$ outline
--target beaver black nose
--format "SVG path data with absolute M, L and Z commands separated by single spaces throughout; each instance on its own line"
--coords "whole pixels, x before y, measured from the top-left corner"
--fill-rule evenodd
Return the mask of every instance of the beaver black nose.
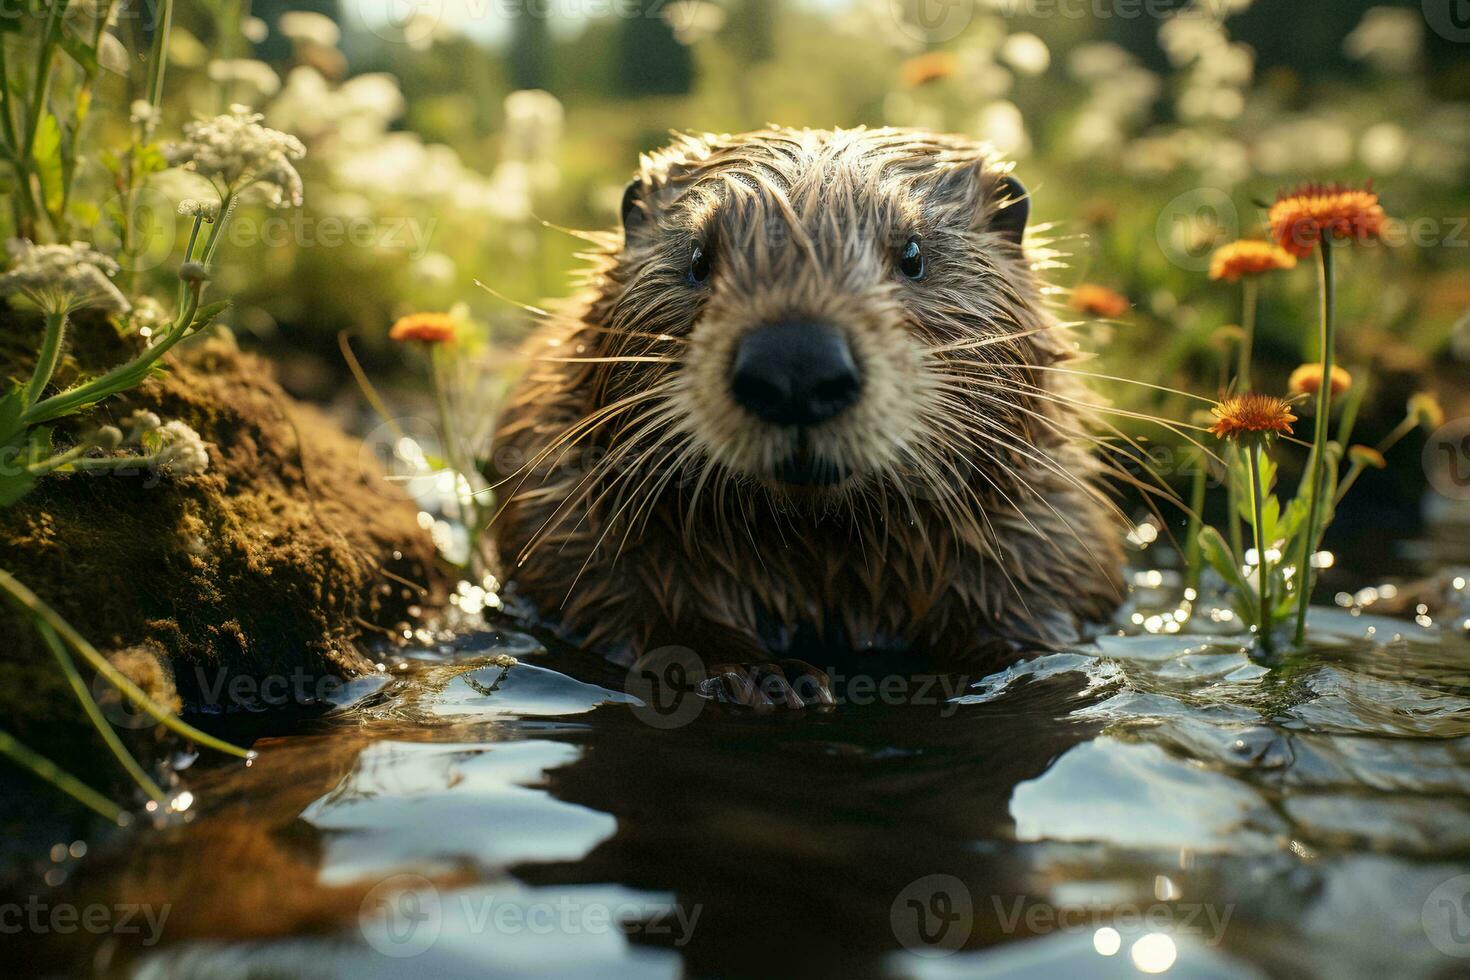
M 813 426 L 836 416 L 856 402 L 862 388 L 862 375 L 842 332 L 827 324 L 799 321 L 762 326 L 749 332 L 739 342 L 732 366 L 731 383 L 734 400 L 757 417 L 773 424 L 793 426 Z

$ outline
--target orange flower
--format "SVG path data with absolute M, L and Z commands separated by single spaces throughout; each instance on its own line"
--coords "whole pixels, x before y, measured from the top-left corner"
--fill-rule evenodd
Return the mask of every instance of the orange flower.
M 457 322 L 450 314 L 426 312 L 412 314 L 398 319 L 390 329 L 390 339 L 397 341 L 421 341 L 427 343 L 441 343 L 453 341 L 457 334 Z
M 1370 183 L 1358 189 L 1341 184 L 1326 185 L 1313 183 L 1303 185 L 1290 192 L 1281 191 L 1267 214 L 1271 232 L 1280 247 L 1298 257 L 1309 255 L 1324 234 L 1339 238 L 1373 238 L 1381 233 L 1386 216 Z
M 1268 242 L 1252 240 L 1239 240 L 1225 245 L 1215 250 L 1211 257 L 1209 276 L 1212 280 L 1235 282 L 1247 275 L 1256 275 L 1275 270 L 1287 270 L 1296 266 L 1296 257 L 1279 246 Z
M 1290 374 L 1287 387 L 1294 394 L 1316 395 L 1320 390 L 1323 378 L 1323 365 L 1319 363 L 1302 364 Z M 1349 390 L 1352 384 L 1352 378 L 1349 372 L 1335 364 L 1331 370 L 1330 394 L 1335 397 Z
M 957 58 L 950 52 L 930 52 L 907 59 L 901 66 L 901 79 L 906 87 L 915 88 L 925 84 L 947 78 L 955 74 L 958 66 Z
M 1220 439 L 1242 439 L 1265 438 L 1278 434 L 1291 435 L 1291 424 L 1297 420 L 1288 402 L 1278 397 L 1256 393 L 1247 393 L 1229 398 L 1210 409 L 1216 420 L 1209 430 Z
M 1084 283 L 1075 287 L 1071 292 L 1070 305 L 1073 309 L 1090 315 L 1102 317 L 1117 317 L 1128 311 L 1130 304 L 1126 297 L 1108 288 L 1096 284 Z

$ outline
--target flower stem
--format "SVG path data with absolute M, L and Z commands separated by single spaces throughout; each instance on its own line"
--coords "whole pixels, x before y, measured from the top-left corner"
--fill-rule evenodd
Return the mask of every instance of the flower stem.
M 172 18 L 173 0 L 161 0 L 157 9 L 152 49 L 150 54 L 147 83 L 147 96 L 150 105 L 155 111 L 161 107 L 163 88 Z M 156 120 L 156 111 L 143 126 L 145 139 L 151 139 Z
M 19 742 L 7 733 L 0 731 L 0 755 L 5 755 L 18 764 L 111 822 L 121 825 L 128 823 L 128 814 L 119 807 L 43 756 Z
M 60 352 L 67 322 L 67 313 L 47 313 L 41 349 L 31 378 L 26 387 L 24 407 L 28 409 L 38 400 L 41 392 L 50 381 L 59 360 Z
M 1248 391 L 1250 387 L 1251 370 L 1258 299 L 1258 283 L 1254 277 L 1248 276 L 1242 280 L 1242 339 L 1239 345 L 1237 373 L 1237 391 Z
M 1203 518 L 1208 470 L 1208 461 L 1202 448 L 1196 455 L 1196 468 L 1192 478 L 1189 519 L 1186 542 L 1186 589 L 1197 597 L 1201 578 L 1201 549 L 1199 541 Z
M 60 666 L 62 671 L 88 718 L 118 762 L 149 798 L 161 806 L 166 806 L 166 795 L 126 748 L 104 715 L 61 640 L 53 628 L 45 622 L 36 621 L 35 626 Z
M 49 98 L 50 82 L 55 53 L 61 34 L 61 21 L 71 0 L 51 0 L 47 20 L 38 50 L 36 74 L 23 141 L 21 156 L 27 161 L 27 167 L 32 157 L 37 132 Z
M 1249 447 L 1247 456 L 1251 486 L 1251 497 L 1253 534 L 1258 563 L 1259 581 L 1259 598 L 1258 631 L 1263 651 L 1268 654 L 1272 652 L 1271 615 L 1269 564 L 1263 525 L 1263 491 L 1261 483 L 1259 455 L 1262 451 L 1260 443 L 1256 442 Z
M 37 621 L 48 625 L 112 685 L 158 722 L 183 737 L 220 752 L 252 760 L 256 754 L 214 737 L 184 722 L 166 708 L 160 705 L 104 657 L 62 617 L 10 573 L 0 569 L 0 589 L 27 614 Z
M 1319 274 L 1320 278 L 1322 382 L 1317 393 L 1314 439 L 1308 463 L 1310 471 L 1310 492 L 1307 522 L 1305 526 L 1298 573 L 1298 605 L 1294 641 L 1298 645 L 1305 641 L 1306 620 L 1313 586 L 1311 562 L 1318 540 L 1318 522 L 1322 513 L 1322 497 L 1327 459 L 1331 403 L 1331 376 L 1334 358 L 1334 287 L 1331 236 L 1324 233 L 1319 242 Z

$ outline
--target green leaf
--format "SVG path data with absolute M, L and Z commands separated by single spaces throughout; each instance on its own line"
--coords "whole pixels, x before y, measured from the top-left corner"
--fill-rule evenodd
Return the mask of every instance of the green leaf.
M 1198 538 L 1202 555 L 1208 564 L 1221 576 L 1236 595 L 1238 606 L 1247 607 L 1254 593 L 1247 582 L 1228 545 L 1219 531 L 1212 527 L 1205 527 L 1201 531 Z
M 221 300 L 202 307 L 197 310 L 191 325 L 191 330 L 197 330 L 207 325 L 227 309 L 230 305 L 230 300 Z
M 42 187 L 44 201 L 48 210 L 54 211 L 61 206 L 64 195 L 63 162 L 61 148 L 61 129 L 56 117 L 49 112 L 43 114 L 36 132 L 33 147 L 35 170 Z
M 63 30 L 60 40 L 60 48 L 83 68 L 84 72 L 90 77 L 95 75 L 100 67 L 98 59 L 97 50 L 87 41 L 73 34 L 68 30 Z
M 23 390 L 22 386 L 16 386 L 0 400 L 0 447 L 9 446 L 22 429 L 21 418 L 24 411 Z
M 16 468 L 14 464 L 7 462 L 0 469 L 0 507 L 9 506 L 19 500 L 35 486 L 37 478 L 23 468 Z

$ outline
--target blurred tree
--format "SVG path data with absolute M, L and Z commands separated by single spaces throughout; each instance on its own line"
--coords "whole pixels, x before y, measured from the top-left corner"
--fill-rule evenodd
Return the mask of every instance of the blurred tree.
M 511 30 L 506 56 L 508 76 L 514 89 L 550 89 L 552 85 L 552 68 L 555 60 L 547 15 L 543 7 L 539 13 L 531 9 L 531 5 L 518 5 L 512 17 Z
M 617 36 L 617 74 L 614 80 L 614 89 L 626 98 L 650 95 L 683 95 L 691 90 L 694 78 L 694 67 L 690 51 L 675 38 L 672 27 L 661 17 L 651 12 L 621 19 Z
M 777 0 L 732 0 L 729 6 L 725 28 L 722 32 L 726 46 L 734 51 L 744 63 L 760 63 L 770 60 L 775 54 L 775 31 L 779 12 Z
M 258 18 L 267 24 L 269 32 L 265 40 L 254 46 L 254 57 L 273 63 L 286 59 L 292 52 L 292 43 L 280 34 L 277 23 L 281 14 L 290 11 L 304 11 L 322 14 L 341 26 L 341 12 L 338 0 L 252 0 L 248 2 L 236 0 L 235 6 L 242 8 L 244 13 Z M 231 0 L 218 0 L 213 6 L 229 4 Z M 222 56 L 231 54 L 225 51 Z

